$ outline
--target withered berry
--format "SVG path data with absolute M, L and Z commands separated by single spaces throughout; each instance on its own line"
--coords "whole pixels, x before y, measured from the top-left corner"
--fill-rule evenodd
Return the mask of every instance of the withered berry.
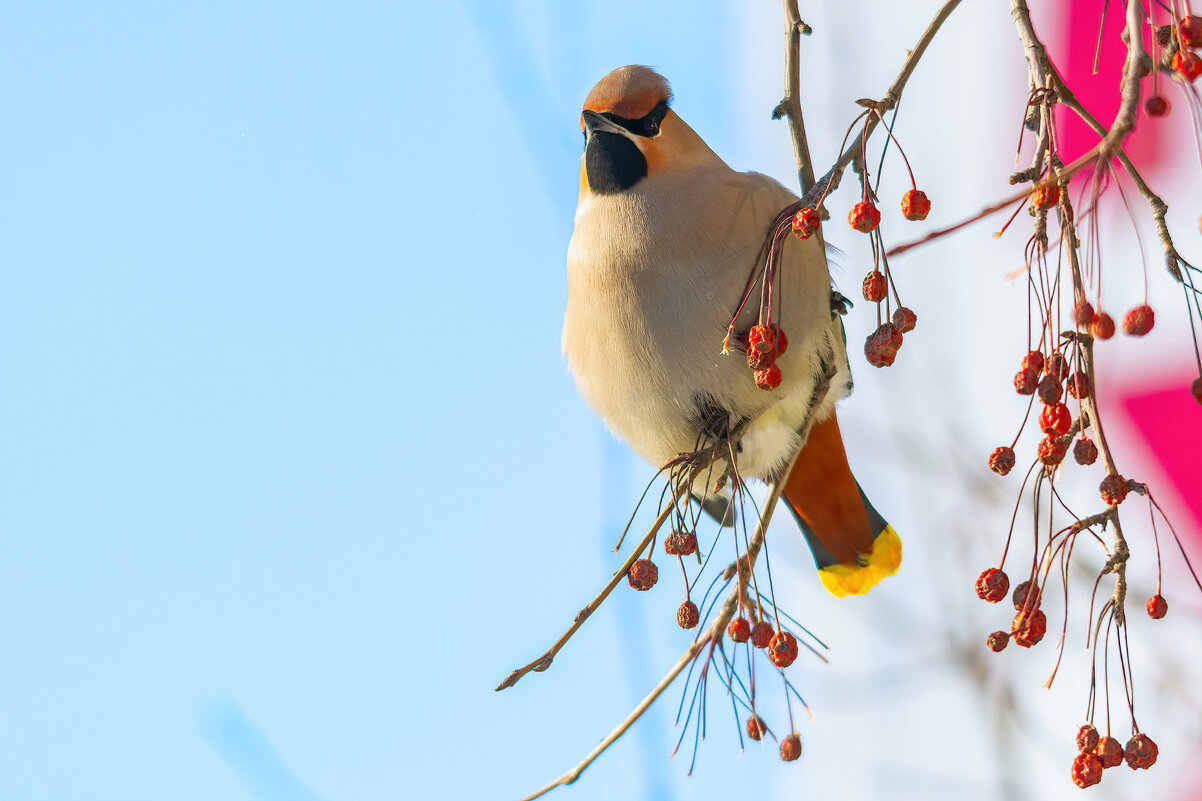
M 1077 371 L 1069 378 L 1066 386 L 1070 395 L 1074 398 L 1083 399 L 1090 397 L 1090 392 L 1088 375 L 1083 371 Z
M 1099 742 L 1099 735 L 1095 727 L 1091 724 L 1086 724 L 1080 728 L 1076 737 L 1076 741 L 1079 751 L 1084 754 L 1093 752 L 1096 748 Z
M 697 552 L 697 541 L 696 536 L 692 531 L 675 530 L 664 540 L 663 547 L 666 554 L 678 556 L 688 556 Z
M 742 643 L 747 642 L 751 635 L 751 625 L 747 618 L 743 617 L 739 617 L 732 620 L 728 626 L 727 633 L 731 640 L 738 643 Z
M 1128 488 L 1126 480 L 1122 477 L 1113 473 L 1109 473 L 1102 481 L 1099 486 L 1100 495 L 1105 502 L 1111 506 L 1117 506 L 1124 500 L 1128 493 Z
M 1044 368 L 1045 360 L 1043 355 L 1040 351 L 1031 351 L 1022 359 L 1022 369 L 1033 369 L 1038 375 Z
M 782 760 L 787 762 L 796 761 L 801 755 L 802 751 L 802 747 L 799 733 L 795 731 L 781 742 L 780 753 Z
M 768 651 L 769 657 L 776 666 L 783 668 L 790 666 L 795 660 L 798 654 L 798 646 L 795 638 L 791 633 L 782 631 L 774 635 L 769 642 Z
M 750 328 L 748 335 L 748 351 L 753 350 L 762 353 L 773 352 L 775 345 L 775 332 L 772 326 L 762 323 L 758 323 Z
M 794 217 L 792 226 L 794 235 L 801 239 L 807 239 L 813 235 L 817 230 L 821 219 L 820 215 L 815 209 L 809 208 L 802 208 Z
M 1154 312 L 1149 305 L 1141 305 L 1128 312 L 1123 321 L 1124 332 L 1128 335 L 1142 337 L 1151 331 L 1154 326 L 1155 320 Z
M 1006 573 L 1000 569 L 991 567 L 982 572 L 976 582 L 975 589 L 978 597 L 991 603 L 996 603 L 1005 597 L 1009 589 L 1009 579 Z
M 1099 743 L 1094 752 L 1104 768 L 1109 768 L 1117 766 L 1123 762 L 1124 754 L 1124 749 L 1117 739 L 1109 736 L 1100 739 Z
M 1145 104 L 1145 110 L 1149 117 L 1157 118 L 1166 116 L 1170 113 L 1171 106 L 1168 100 L 1162 96 L 1155 95 L 1148 98 Z
M 754 624 L 751 634 L 751 642 L 754 647 L 760 649 L 767 648 L 774 634 L 773 627 L 765 621 L 762 620 Z
M 901 333 L 894 328 L 892 324 L 887 322 L 883 324 L 865 339 L 865 355 L 868 362 L 877 367 L 887 367 L 894 363 L 900 343 Z
M 1053 353 L 1047 360 L 1045 364 L 1045 372 L 1050 375 L 1054 376 L 1057 380 L 1063 382 L 1068 376 L 1070 371 L 1067 359 L 1061 353 Z
M 686 601 L 678 608 L 676 617 L 679 627 L 686 629 L 691 629 L 697 626 L 700 618 L 699 609 L 695 603 L 691 601 Z
M 864 280 L 862 287 L 862 292 L 865 299 L 871 302 L 879 302 L 884 300 L 887 295 L 887 280 L 884 274 L 878 270 L 874 270 L 868 274 Z
M 992 651 L 997 652 L 1004 650 L 1008 643 L 1009 639 L 1009 635 L 1003 631 L 995 631 L 988 636 L 986 643 Z
M 869 233 L 878 227 L 880 220 L 880 212 L 871 201 L 864 200 L 854 206 L 848 217 L 849 223 L 854 229 L 863 233 Z
M 1026 612 L 1019 612 L 1012 622 L 1012 632 L 1015 642 L 1022 647 L 1029 648 L 1041 641 L 1046 633 L 1046 616 L 1043 610 L 1037 608 Z
M 753 715 L 748 717 L 746 724 L 747 735 L 753 740 L 757 741 L 761 740 L 764 734 L 767 730 L 766 724 L 759 715 Z
M 1062 403 L 1057 403 L 1053 405 L 1045 405 L 1040 415 L 1039 422 L 1040 428 L 1045 434 L 1061 436 L 1067 433 L 1071 425 L 1071 416 L 1066 406 Z
M 1049 435 L 1039 442 L 1037 449 L 1037 457 L 1041 463 L 1049 467 L 1055 466 L 1061 463 L 1067 451 L 1067 446 L 1060 437 Z
M 989 457 L 989 466 L 991 470 L 1000 475 L 1004 476 L 1008 474 L 1014 466 L 1015 462 L 1015 455 L 1013 449 L 1007 446 L 1002 446 L 995 449 Z
M 1106 340 L 1114 336 L 1116 328 L 1113 318 L 1108 314 L 1104 312 L 1099 312 L 1090 327 L 1091 334 L 1097 339 Z
M 747 353 L 747 365 L 753 372 L 766 369 L 774 364 L 777 355 L 775 350 L 764 352 L 757 351 L 753 349 L 749 349 Z
M 1039 185 L 1033 194 L 1032 199 L 1033 204 L 1038 208 L 1046 210 L 1055 207 L 1059 201 L 1060 197 L 1060 190 L 1058 184 L 1051 182 Z
M 1178 26 L 1178 31 L 1182 46 L 1189 48 L 1197 48 L 1202 47 L 1202 16 L 1196 15 L 1190 15 L 1180 19 Z
M 1098 450 L 1093 441 L 1083 436 L 1075 442 L 1073 453 L 1074 457 L 1078 464 L 1087 466 L 1092 464 L 1098 459 Z
M 892 318 L 892 322 L 895 328 L 904 334 L 909 332 L 915 329 L 917 318 L 915 313 L 910 309 L 906 307 L 899 307 L 894 312 Z
M 1027 367 L 1020 370 L 1014 377 L 1014 386 L 1017 393 L 1021 395 L 1033 395 L 1039 383 L 1039 371 L 1031 367 Z
M 1012 603 L 1015 609 L 1021 611 L 1027 606 L 1028 596 L 1034 592 L 1034 597 L 1029 604 L 1036 609 L 1040 603 L 1038 591 L 1033 582 L 1029 580 L 1025 580 L 1017 585 L 1012 595 Z
M 1167 613 L 1167 602 L 1159 593 L 1150 597 L 1146 602 L 1145 607 L 1149 616 L 1154 619 L 1162 619 Z
M 1156 762 L 1158 754 L 1158 747 L 1145 733 L 1137 733 L 1128 742 L 1124 750 L 1124 757 L 1129 767 L 1133 769 L 1148 769 Z
M 923 191 L 915 189 L 911 189 L 904 194 L 901 203 L 903 214 L 910 221 L 922 221 L 928 216 L 931 206 L 929 199 Z
M 1086 788 L 1097 784 L 1102 780 L 1103 766 L 1098 757 L 1090 753 L 1082 753 L 1077 755 L 1074 760 L 1071 773 L 1073 782 L 1080 788 Z
M 1060 383 L 1051 375 L 1045 375 L 1040 381 L 1037 387 L 1037 393 L 1041 401 L 1045 404 L 1057 404 L 1060 400 L 1062 396 L 1062 389 Z
M 658 570 L 655 564 L 648 559 L 639 559 L 632 564 L 628 572 L 628 581 L 631 587 L 639 591 L 645 591 L 654 586 L 658 578 Z
M 775 352 L 778 357 L 783 356 L 787 349 L 788 345 L 788 339 L 783 329 L 780 326 L 774 325 L 772 327 L 775 338 Z
M 767 367 L 754 372 L 754 381 L 756 386 L 765 391 L 770 391 L 778 387 L 782 379 L 782 375 L 780 369 L 774 363 Z
M 1189 82 L 1192 82 L 1202 75 L 1202 58 L 1195 53 L 1185 50 L 1179 50 L 1174 55 L 1171 62 L 1174 70 Z
M 1095 312 L 1092 304 L 1085 300 L 1081 300 L 1074 305 L 1074 320 L 1078 327 L 1088 328 L 1095 318 Z

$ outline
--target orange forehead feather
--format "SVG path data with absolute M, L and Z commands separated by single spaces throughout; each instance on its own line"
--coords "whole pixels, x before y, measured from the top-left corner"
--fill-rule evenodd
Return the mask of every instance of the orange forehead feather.
M 589 94 L 583 108 L 600 113 L 610 112 L 627 119 L 639 119 L 651 111 L 659 102 L 671 99 L 671 91 L 667 80 L 650 68 L 645 66 L 629 65 L 614 70 L 599 81 Z

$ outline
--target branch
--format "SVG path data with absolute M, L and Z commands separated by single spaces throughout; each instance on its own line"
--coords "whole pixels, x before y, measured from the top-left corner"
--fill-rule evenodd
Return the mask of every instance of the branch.
M 704 633 L 694 641 L 667 673 L 625 719 L 570 771 L 521 801 L 532 801 L 559 786 L 573 783 L 583 771 L 626 732 L 663 693 L 704 647 L 721 639 L 727 626 L 736 613 L 743 584 L 741 578 L 725 600 L 717 616 Z M 828 392 L 836 370 L 828 365 L 824 376 L 812 394 L 804 422 L 799 429 L 799 446 L 793 453 L 780 475 L 773 483 L 764 505 L 760 520 L 749 542 L 745 556 L 749 569 L 753 569 L 763 542 L 777 502 L 781 495 L 786 481 L 814 423 L 814 411 L 822 402 Z
M 800 19 L 797 0 L 784 0 L 785 30 L 785 95 L 773 112 L 773 119 L 788 118 L 801 192 L 805 193 L 814 185 L 815 177 L 800 105 L 800 37 L 803 33 L 809 35 L 812 29 Z

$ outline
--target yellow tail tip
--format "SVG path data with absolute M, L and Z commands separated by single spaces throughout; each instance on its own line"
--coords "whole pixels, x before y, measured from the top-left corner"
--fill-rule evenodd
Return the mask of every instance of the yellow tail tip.
M 894 575 L 899 569 L 902 559 L 902 546 L 900 538 L 892 526 L 887 526 L 874 540 L 872 550 L 865 556 L 866 564 L 862 565 L 855 563 L 833 565 L 819 570 L 819 576 L 825 588 L 836 597 L 865 594 L 886 577 Z

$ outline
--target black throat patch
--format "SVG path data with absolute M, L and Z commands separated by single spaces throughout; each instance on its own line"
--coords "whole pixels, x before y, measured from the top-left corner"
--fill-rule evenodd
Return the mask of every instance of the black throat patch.
M 589 136 L 585 151 L 585 166 L 588 182 L 592 191 L 601 194 L 616 194 L 632 187 L 647 174 L 648 164 L 637 146 L 625 136 L 604 131 L 596 131 Z

